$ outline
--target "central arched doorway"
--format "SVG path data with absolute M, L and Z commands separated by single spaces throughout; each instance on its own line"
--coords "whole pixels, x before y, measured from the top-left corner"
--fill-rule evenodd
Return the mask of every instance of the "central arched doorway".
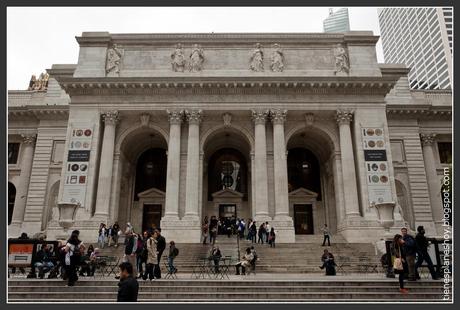
M 288 173 L 289 207 L 289 212 L 294 222 L 295 235 L 306 235 L 321 234 L 321 230 L 324 224 L 328 225 L 333 233 L 336 231 L 337 225 L 336 201 L 333 166 L 334 156 L 334 145 L 329 135 L 319 128 L 313 127 L 305 127 L 293 133 L 288 139 L 287 147 L 288 153 L 287 159 Z
M 214 131 L 214 132 L 206 138 L 203 149 L 203 190 L 202 217 L 206 216 L 210 219 L 213 215 L 220 219 L 225 223 L 237 218 L 243 218 L 247 219 L 252 217 L 252 204 L 251 175 L 250 144 L 246 136 L 237 129 L 230 127 Z

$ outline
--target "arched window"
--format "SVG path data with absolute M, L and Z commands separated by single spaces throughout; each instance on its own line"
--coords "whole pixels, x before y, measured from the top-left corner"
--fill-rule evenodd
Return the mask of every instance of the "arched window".
M 16 194 L 16 189 L 14 185 L 10 182 L 8 182 L 8 225 L 10 225 L 11 224 L 14 207 L 15 200 Z

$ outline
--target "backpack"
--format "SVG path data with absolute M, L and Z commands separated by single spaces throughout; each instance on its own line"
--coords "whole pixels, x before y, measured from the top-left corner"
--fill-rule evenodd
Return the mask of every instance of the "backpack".
M 173 253 L 174 256 L 178 256 L 179 252 L 179 249 L 178 248 L 174 248 Z

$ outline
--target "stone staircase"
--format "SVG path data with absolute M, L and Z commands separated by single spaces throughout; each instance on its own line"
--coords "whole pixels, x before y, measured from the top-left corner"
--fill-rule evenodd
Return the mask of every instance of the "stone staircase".
M 269 275 L 264 278 L 256 280 L 256 276 L 239 277 L 231 276 L 231 280 L 194 280 L 186 279 L 147 281 L 140 281 L 138 301 L 143 302 L 316 302 L 339 302 L 343 301 L 360 302 L 442 302 L 442 281 L 434 281 L 426 280 L 419 282 L 406 284 L 410 292 L 404 295 L 399 293 L 397 280 L 379 279 L 360 280 L 337 277 L 325 279 L 325 275 L 321 278 L 308 280 L 284 279 L 275 279 Z M 13 303 L 88 302 L 111 302 L 116 301 L 117 291 L 117 281 L 113 279 L 96 279 L 80 279 L 74 287 L 67 287 L 64 281 L 55 279 L 51 280 L 8 279 L 8 302 Z
M 369 271 L 375 270 L 383 272 L 380 262 L 380 257 L 375 254 L 375 250 L 373 245 L 369 243 L 356 244 L 351 244 L 342 239 L 334 240 L 331 246 L 321 247 L 322 236 L 300 236 L 295 244 L 286 244 L 278 243 L 274 249 L 266 244 L 262 244 L 252 243 L 244 239 L 240 241 L 240 256 L 244 254 L 247 247 L 254 246 L 258 254 L 259 259 L 257 263 L 256 271 L 262 273 L 325 273 L 319 267 L 321 264 L 320 258 L 326 248 L 333 254 L 338 265 L 346 264 L 342 267 L 344 273 L 359 273 L 366 269 L 363 264 L 371 265 L 376 267 L 368 267 Z M 175 259 L 175 264 L 181 273 L 192 273 L 194 266 L 201 261 L 200 258 L 207 256 L 211 248 L 209 244 L 205 245 L 199 244 L 176 244 L 180 251 L 179 256 Z M 235 260 L 238 256 L 236 237 L 218 236 L 216 244 L 220 249 L 223 256 L 232 256 Z M 118 248 L 110 247 L 106 247 L 100 251 L 101 255 L 105 255 L 122 257 L 124 248 L 121 244 Z M 169 244 L 163 254 L 167 255 Z M 338 273 L 343 272 L 339 268 Z M 164 269 L 164 265 L 160 266 Z

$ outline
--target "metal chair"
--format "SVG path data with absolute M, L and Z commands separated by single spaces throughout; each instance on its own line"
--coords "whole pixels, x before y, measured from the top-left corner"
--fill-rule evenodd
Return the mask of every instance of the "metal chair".
M 168 256 L 164 256 L 164 261 L 163 259 L 164 266 L 166 270 L 165 280 L 166 279 L 177 279 L 176 271 L 177 269 L 173 271 L 170 270 L 168 262 Z

